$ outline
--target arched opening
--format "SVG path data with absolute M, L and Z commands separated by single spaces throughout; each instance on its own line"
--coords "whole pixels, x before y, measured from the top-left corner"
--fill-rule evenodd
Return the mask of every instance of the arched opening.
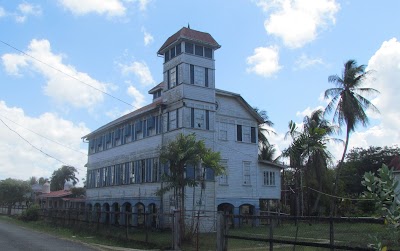
M 144 204 L 140 203 L 137 203 L 135 206 L 136 217 L 137 221 L 137 226 L 144 226 L 145 222 L 145 208 Z
M 111 213 L 112 217 L 111 218 L 111 223 L 115 225 L 119 225 L 120 223 L 120 207 L 118 203 L 114 203 L 112 204 Z
M 158 228 L 159 226 L 157 213 L 157 208 L 155 203 L 152 203 L 148 205 L 149 216 L 150 222 L 150 226 L 154 228 Z
M 105 225 L 106 224 L 110 224 L 110 205 L 108 203 L 104 203 L 103 205 L 104 217 L 103 216 L 104 220 Z
M 231 217 L 227 217 L 227 222 L 229 226 L 233 226 L 234 224 L 233 213 L 234 215 L 234 206 L 232 204 L 228 203 L 222 203 L 218 205 L 217 210 L 218 211 L 224 212 L 225 215 L 229 215 Z
M 120 220 L 124 222 L 121 222 L 121 225 L 122 223 L 126 225 L 131 225 L 132 221 L 132 208 L 131 203 L 127 202 L 122 205 L 123 215 L 123 219 Z
M 94 206 L 94 210 L 93 214 L 94 218 L 93 220 L 96 222 L 100 222 L 101 216 L 101 205 L 98 203 L 97 202 Z
M 241 218 L 240 224 L 248 225 L 252 225 L 253 221 L 254 220 L 250 217 L 247 216 L 253 216 L 255 211 L 255 207 L 253 205 L 249 204 L 242 204 L 239 208 L 239 212 L 242 217 Z
M 85 215 L 86 220 L 91 221 L 92 219 L 93 208 L 92 203 L 91 205 L 90 203 L 86 205 L 86 217 Z

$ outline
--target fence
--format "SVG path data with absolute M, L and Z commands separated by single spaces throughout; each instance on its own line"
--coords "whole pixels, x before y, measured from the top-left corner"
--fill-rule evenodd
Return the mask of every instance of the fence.
M 251 246 L 255 250 L 259 249 L 280 250 L 302 250 L 306 247 L 314 247 L 305 250 L 357 250 L 364 251 L 377 250 L 374 246 L 379 241 L 388 246 L 389 250 L 400 250 L 400 239 L 397 235 L 397 239 L 389 236 L 383 219 L 365 218 L 341 218 L 319 217 L 301 217 L 279 216 L 251 216 L 227 215 L 219 214 L 218 219 L 219 224 L 217 241 L 218 250 L 229 250 L 238 249 Z
M 0 206 L 0 214 L 4 214 L 5 215 L 9 214 L 9 210 L 11 210 L 10 213 L 12 215 L 20 215 L 23 211 L 27 209 L 27 206 L 23 205 L 14 205 L 16 206 L 12 206 L 11 209 L 7 206 Z

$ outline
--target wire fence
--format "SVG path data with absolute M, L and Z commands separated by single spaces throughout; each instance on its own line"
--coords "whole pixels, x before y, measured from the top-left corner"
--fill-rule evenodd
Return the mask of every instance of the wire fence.
M 400 235 L 393 236 L 393 232 L 385 226 L 383 219 L 365 218 L 350 218 L 344 217 L 340 218 L 320 217 L 302 217 L 280 216 L 247 216 L 232 215 L 223 217 L 226 228 L 225 236 L 227 239 L 228 250 L 240 249 L 246 246 L 250 246 L 255 250 L 288 250 L 292 251 L 299 250 L 357 250 L 364 251 L 376 250 L 379 242 L 390 250 L 400 250 Z

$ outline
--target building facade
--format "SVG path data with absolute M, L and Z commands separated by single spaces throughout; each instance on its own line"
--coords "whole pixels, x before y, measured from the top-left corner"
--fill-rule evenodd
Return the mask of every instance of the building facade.
M 163 72 L 163 81 L 148 92 L 154 97 L 152 103 L 117 119 L 103 126 L 82 138 L 89 142 L 87 170 L 87 207 L 112 213 L 113 217 L 102 220 L 118 223 L 125 220 L 118 216 L 117 212 L 130 212 L 137 213 L 138 217 L 129 219 L 129 224 L 135 225 L 146 224 L 140 216 L 143 212 L 153 214 L 170 212 L 175 208 L 173 195 L 156 196 L 155 192 L 164 185 L 161 178 L 162 174 L 167 171 L 166 165 L 159 162 L 160 148 L 181 133 L 186 134 L 194 133 L 197 140 L 203 140 L 208 148 L 221 153 L 221 163 L 226 169 L 226 174 L 216 177 L 211 169 L 203 169 L 199 167 L 187 167 L 185 176 L 197 179 L 204 177 L 200 186 L 186 189 L 186 208 L 188 212 L 194 210 L 209 217 L 211 226 L 215 221 L 211 216 L 218 210 L 236 214 L 258 214 L 262 204 L 269 200 L 280 200 L 281 182 L 280 172 L 283 166 L 268 162 L 258 161 L 258 125 L 264 121 L 247 102 L 238 94 L 216 88 L 215 77 L 215 51 L 221 47 L 210 34 L 184 27 L 166 40 L 157 53 L 164 57 Z M 157 225 L 163 224 L 155 220 L 148 224 Z

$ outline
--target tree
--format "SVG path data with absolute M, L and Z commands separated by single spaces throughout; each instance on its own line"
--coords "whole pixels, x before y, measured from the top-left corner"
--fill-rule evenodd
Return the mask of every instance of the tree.
M 20 203 L 29 199 L 25 196 L 29 193 L 31 189 L 29 183 L 26 181 L 19 180 L 8 178 L 9 179 L 1 180 L 0 183 L 0 204 L 2 204 L 8 207 L 8 212 L 9 216 L 11 213 L 11 209 L 16 203 Z
M 400 154 L 400 148 L 396 147 L 381 147 L 371 146 L 368 148 L 355 148 L 351 149 L 347 155 L 342 167 L 341 180 L 343 184 L 344 191 L 346 195 L 357 197 L 364 191 L 364 186 L 360 185 L 363 178 L 364 173 L 369 172 L 376 173 L 383 163 L 390 167 L 395 167 L 394 161 L 396 158 L 396 156 Z
M 180 210 L 181 215 L 180 220 L 181 238 L 184 237 L 185 196 L 185 187 L 196 187 L 199 183 L 197 180 L 190 177 L 185 177 L 185 173 L 188 166 L 198 166 L 199 164 L 204 168 L 211 168 L 214 172 L 215 175 L 219 175 L 223 173 L 224 169 L 220 164 L 220 152 L 214 152 L 210 149 L 206 147 L 204 141 L 196 141 L 195 134 L 183 135 L 185 134 L 179 134 L 174 141 L 170 142 L 161 148 L 160 158 L 162 162 L 168 164 L 170 171 L 163 174 L 162 179 L 166 184 L 155 193 L 160 196 L 164 195 L 167 191 L 173 191 L 175 199 L 175 203 Z
M 72 166 L 63 165 L 62 167 L 52 173 L 51 182 L 50 187 L 51 191 L 56 191 L 64 189 L 65 180 L 66 181 L 72 181 L 73 185 L 76 185 L 79 180 L 74 174 L 78 172 L 76 168 Z
M 327 184 L 326 179 L 326 171 L 332 157 L 326 147 L 327 141 L 331 140 L 330 135 L 337 131 L 337 127 L 331 125 L 327 120 L 323 119 L 323 110 L 316 110 L 309 116 L 305 116 L 303 120 L 303 127 L 301 131 L 293 121 L 289 121 L 289 130 L 286 134 L 286 137 L 290 135 L 293 141 L 289 147 L 283 151 L 283 157 L 289 157 L 291 167 L 295 168 L 294 179 L 297 190 L 303 190 L 303 172 L 307 178 L 304 182 L 308 183 L 310 187 L 317 186 L 314 188 L 323 191 L 323 184 Z M 320 193 L 318 193 L 314 201 L 314 205 L 311 210 L 313 212 L 317 211 L 320 199 Z M 297 207 L 297 214 L 299 214 L 299 199 L 297 195 L 296 209 Z
M 337 167 L 334 188 L 334 194 L 338 193 L 337 192 L 341 168 L 344 161 L 348 146 L 350 133 L 355 131 L 356 125 L 360 123 L 364 126 L 368 126 L 369 120 L 366 112 L 366 108 L 378 112 L 378 110 L 371 102 L 362 95 L 367 94 L 375 94 L 380 92 L 372 88 L 362 88 L 361 86 L 371 71 L 365 71 L 365 65 L 358 66 L 356 60 L 348 60 L 344 65 L 344 70 L 341 77 L 337 75 L 332 75 L 328 77 L 328 82 L 335 84 L 338 87 L 327 89 L 324 96 L 327 99 L 331 99 L 326 108 L 324 113 L 329 113 L 334 111 L 333 121 L 337 121 L 340 126 L 346 125 L 346 133 L 345 144 L 342 157 Z M 333 200 L 331 208 L 331 214 L 334 213 L 335 204 Z
M 274 145 L 271 145 L 266 135 L 275 134 L 277 134 L 275 132 L 269 129 L 268 128 L 268 127 L 272 127 L 274 124 L 269 118 L 266 111 L 264 110 L 260 110 L 259 108 L 255 107 L 254 106 L 254 111 L 258 113 L 258 115 L 262 118 L 263 122 L 263 123 L 259 124 L 258 129 L 258 135 L 259 155 L 259 159 L 263 160 L 274 161 L 276 160 L 273 158 L 276 151 Z

